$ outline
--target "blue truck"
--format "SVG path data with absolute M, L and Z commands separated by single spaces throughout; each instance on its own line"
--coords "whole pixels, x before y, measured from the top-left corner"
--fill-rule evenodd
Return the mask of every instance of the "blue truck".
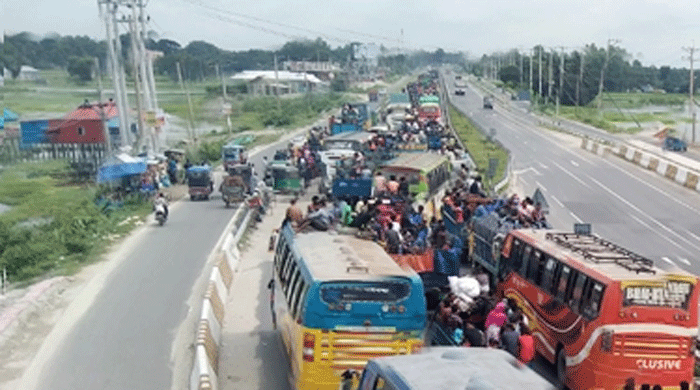
M 354 103 L 349 105 L 358 112 L 355 118 L 344 118 L 341 114 L 341 123 L 332 123 L 330 127 L 331 135 L 347 132 L 358 131 L 362 130 L 369 125 L 369 113 L 367 103 Z

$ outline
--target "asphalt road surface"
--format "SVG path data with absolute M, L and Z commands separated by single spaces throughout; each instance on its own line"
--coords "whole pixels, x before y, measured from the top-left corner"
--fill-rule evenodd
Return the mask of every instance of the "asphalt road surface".
M 531 117 L 520 110 L 509 110 L 498 104 L 491 110 L 482 108 L 482 94 L 470 86 L 464 96 L 454 96 L 454 81 L 450 76 L 447 80 L 450 97 L 454 104 L 487 131 L 495 129 L 497 139 L 511 151 L 514 163 L 515 187 L 522 189 L 521 196 L 532 193 L 538 187 L 542 189 L 550 206 L 550 220 L 556 228 L 571 229 L 573 222 L 591 222 L 595 233 L 653 260 L 662 268 L 678 267 L 700 275 L 700 260 L 697 256 L 700 246 L 700 194 L 613 156 L 603 157 L 592 154 L 580 148 L 580 139 L 537 127 Z
M 32 364 L 25 373 L 21 387 L 24 390 L 72 390 L 76 389 L 123 390 L 184 388 L 184 383 L 173 383 L 173 355 L 175 350 L 187 346 L 174 345 L 178 329 L 186 318 L 190 309 L 187 302 L 209 256 L 236 208 L 225 208 L 219 193 L 215 192 L 209 201 L 191 201 L 187 199 L 172 205 L 169 218 L 163 228 L 151 223 L 134 238 L 130 247 L 120 248 L 121 256 L 110 264 L 113 268 L 102 281 L 91 288 L 86 288 L 67 310 L 73 316 L 64 316 L 45 341 Z M 250 159 L 262 178 L 262 155 L 271 157 L 275 150 L 285 146 L 287 142 L 279 142 L 266 147 Z M 216 172 L 214 188 L 218 188 L 221 172 Z

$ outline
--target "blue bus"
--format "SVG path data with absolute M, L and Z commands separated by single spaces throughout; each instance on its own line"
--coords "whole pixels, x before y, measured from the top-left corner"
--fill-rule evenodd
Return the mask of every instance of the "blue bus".
M 271 304 L 274 325 L 280 330 L 284 346 L 290 361 L 290 382 L 298 389 L 337 389 L 342 373 L 349 369 L 361 371 L 369 359 L 381 356 L 411 354 L 423 346 L 423 334 L 426 323 L 426 305 L 423 287 L 420 278 L 412 270 L 399 267 L 382 247 L 372 241 L 326 232 L 295 233 L 288 223 L 279 231 L 274 256 Z

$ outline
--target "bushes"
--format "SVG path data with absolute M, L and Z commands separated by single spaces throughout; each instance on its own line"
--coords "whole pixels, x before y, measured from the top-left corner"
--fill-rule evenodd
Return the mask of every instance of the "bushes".
M 50 178 L 56 173 L 55 168 L 43 167 L 39 164 L 28 166 L 13 167 L 1 175 L 0 202 L 11 200 L 14 207 L 8 212 L 0 215 L 0 268 L 6 268 L 10 281 L 21 281 L 52 272 L 64 272 L 69 268 L 88 260 L 101 249 L 110 236 L 128 231 L 133 225 L 120 223 L 128 216 L 150 211 L 150 207 L 142 200 L 124 201 L 121 207 L 114 209 L 104 208 L 91 201 L 96 192 L 94 188 L 63 186 L 55 179 Z

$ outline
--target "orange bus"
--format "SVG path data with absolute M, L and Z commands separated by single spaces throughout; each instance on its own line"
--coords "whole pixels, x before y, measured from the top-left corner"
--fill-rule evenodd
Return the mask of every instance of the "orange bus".
M 504 240 L 500 255 L 500 263 L 504 265 L 497 291 L 516 303 L 524 312 L 535 340 L 536 351 L 556 366 L 560 381 L 572 390 L 595 389 L 633 389 L 637 390 L 672 389 L 686 390 L 693 387 L 695 341 L 698 334 L 698 278 L 682 270 L 668 272 L 654 266 L 652 261 L 595 235 L 542 230 L 520 229 L 510 231 Z

